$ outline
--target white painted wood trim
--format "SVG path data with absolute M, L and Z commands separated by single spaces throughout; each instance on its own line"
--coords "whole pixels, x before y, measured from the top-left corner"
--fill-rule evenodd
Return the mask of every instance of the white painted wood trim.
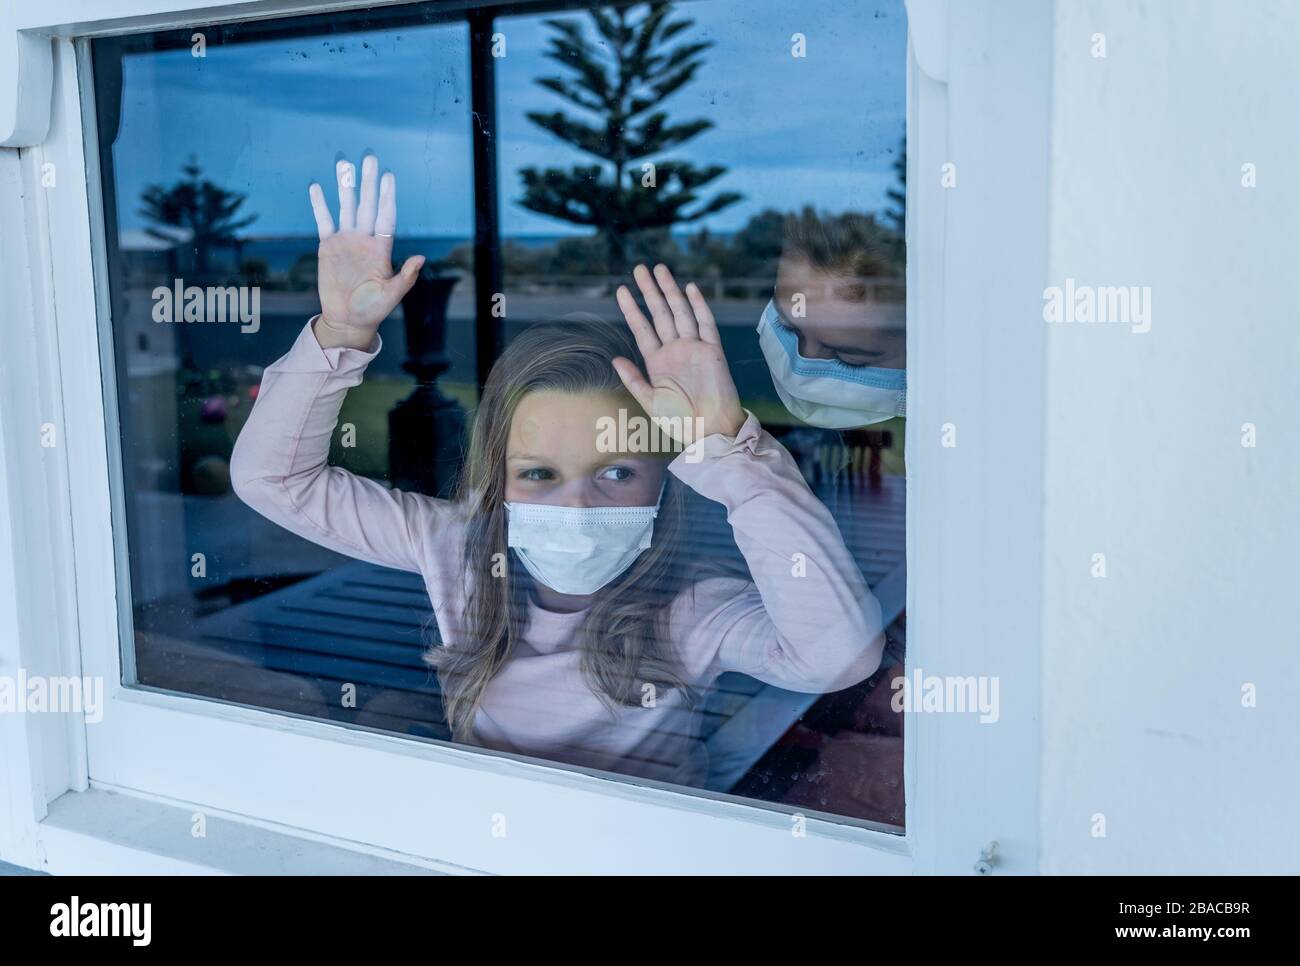
M 470 870 L 419 861 L 323 838 L 302 837 L 287 830 L 185 804 L 166 802 L 97 788 L 81 793 L 69 792 L 52 803 L 39 831 L 44 871 L 59 875 L 335 875 L 358 876 L 475 874 Z
M 1000 540 L 999 558 L 1021 561 L 1016 573 L 1032 572 L 1041 555 L 1037 517 L 1023 512 L 1023 492 L 1004 492 L 999 475 L 1010 467 L 1018 485 L 1041 486 L 1041 437 L 1030 434 L 1017 450 L 1001 438 L 996 458 L 968 448 L 957 462 L 931 445 L 938 420 L 956 404 L 976 437 L 1042 395 L 1042 371 L 1023 364 L 1006 373 L 971 365 L 991 332 L 1024 360 L 1038 353 L 1036 332 L 1017 343 L 993 328 L 998 308 L 978 296 L 998 206 L 1024 185 L 1023 171 L 998 170 L 972 153 L 989 106 L 965 92 L 984 90 L 988 46 L 1022 43 L 1051 51 L 1038 19 L 1021 4 L 1014 9 L 963 9 L 973 50 L 948 66 L 949 84 L 937 84 L 914 59 L 909 75 L 909 314 L 909 358 L 914 367 L 909 439 L 909 662 L 931 670 L 960 669 L 971 648 L 1001 648 L 1012 665 L 1018 717 L 994 734 L 934 715 L 909 722 L 907 741 L 908 833 L 904 839 L 834 820 L 810 819 L 807 838 L 791 836 L 791 817 L 776 809 L 624 782 L 522 760 L 183 697 L 121 688 L 118 637 L 126 619 L 109 483 L 117 471 L 112 432 L 114 405 L 100 392 L 107 366 L 97 337 L 109 326 L 106 302 L 93 280 L 102 273 L 97 173 L 86 161 L 78 77 L 71 41 L 57 39 L 51 131 L 38 157 L 56 163 L 62 188 L 48 197 L 48 239 L 28 245 L 53 297 L 53 320 L 33 309 L 14 324 L 55 333 L 57 350 L 14 375 L 14 395 L 52 385 L 66 417 L 67 467 L 58 501 L 38 512 L 10 486 L 5 498 L 11 527 L 0 589 L 29 622 L 41 613 L 12 588 L 17 545 L 45 533 L 75 564 L 74 641 L 40 640 L 45 656 L 78 645 L 86 673 L 103 674 L 111 702 L 103 723 L 87 728 L 88 774 L 96 783 L 150 797 L 186 802 L 333 839 L 489 871 L 968 872 L 990 835 L 1008 840 L 1007 870 L 1033 871 L 1037 861 L 1037 723 L 1022 714 L 1037 701 L 1037 591 L 1032 587 L 991 587 L 980 582 L 991 534 Z M 936 191 L 931 164 L 942 157 L 970 158 L 993 191 L 954 198 Z M 33 816 L 19 820 L 27 841 L 2 857 L 31 865 L 37 813 L 64 789 L 37 783 L 37 758 L 28 747 L 23 767 Z M 997 255 L 1002 287 L 1038 280 L 1032 256 L 1021 272 L 1014 260 L 1032 254 L 1039 241 L 1031 230 Z M 97 6 L 147 28 L 176 15 L 170 4 L 114 0 Z M 1032 115 L 1000 129 L 998 149 L 1013 155 L 1046 134 L 1046 118 Z M 26 165 L 21 189 L 5 181 L 0 206 L 33 192 L 34 163 Z M 12 265 L 0 265 L 0 291 L 26 277 Z M 64 734 L 54 757 L 78 758 L 74 739 Z M 507 818 L 507 838 L 492 838 L 491 821 L 500 814 Z M 85 4 L 51 2 L 53 13 L 89 10 Z M 205 7 L 229 19 L 246 7 Z M 1045 177 L 1044 159 L 1031 157 L 1033 178 Z M 11 433 L 0 437 L 7 455 L 14 446 Z
M 948 0 L 905 0 L 908 19 L 909 39 L 920 70 L 932 80 L 942 83 L 947 81 L 948 55 Z

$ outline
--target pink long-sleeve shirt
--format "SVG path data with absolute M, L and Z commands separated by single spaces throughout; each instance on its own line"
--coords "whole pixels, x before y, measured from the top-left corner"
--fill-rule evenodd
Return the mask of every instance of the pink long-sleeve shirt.
M 883 644 L 881 612 L 826 507 L 812 494 L 789 453 L 750 416 L 734 438 L 714 434 L 697 443 L 704 453 L 695 463 L 679 455 L 668 470 L 704 497 L 722 504 L 753 580 L 709 576 L 675 598 L 668 617 L 669 645 L 684 679 L 703 693 L 723 671 L 738 671 L 789 690 L 817 694 L 841 689 L 863 680 L 879 667 Z M 383 348 L 377 334 L 370 351 L 341 347 L 321 348 L 311 322 L 304 327 L 290 351 L 265 370 L 256 403 L 234 447 L 231 468 L 235 493 L 257 512 L 297 535 L 352 557 L 422 575 L 443 641 L 461 640 L 465 591 L 462 552 L 464 510 L 458 503 L 398 490 L 327 464 L 329 445 L 347 389 L 360 383 L 367 365 Z M 611 713 L 587 684 L 580 670 L 580 627 L 585 613 L 556 613 L 531 603 L 523 643 L 489 684 L 474 722 L 475 742 L 488 748 L 685 784 L 697 783 L 708 763 L 695 736 L 696 717 L 676 690 L 658 696 L 651 706 L 622 707 Z

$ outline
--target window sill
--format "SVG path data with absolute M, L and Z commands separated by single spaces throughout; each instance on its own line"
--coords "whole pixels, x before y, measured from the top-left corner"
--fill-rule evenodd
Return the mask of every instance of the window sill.
M 42 871 L 55 874 L 260 875 L 304 875 L 321 874 L 360 876 L 474 874 L 473 870 L 454 866 L 423 863 L 408 857 L 366 851 L 338 841 L 302 837 L 239 817 L 215 814 L 199 808 L 163 802 L 134 795 L 94 788 L 85 792 L 68 792 L 52 803 L 38 833 L 43 859 Z M 195 814 L 206 815 L 206 835 L 198 838 L 192 834 Z

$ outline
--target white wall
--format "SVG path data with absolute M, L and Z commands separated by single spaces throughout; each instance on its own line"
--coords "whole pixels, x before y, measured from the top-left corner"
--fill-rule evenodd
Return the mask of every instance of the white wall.
M 1293 612 L 1300 564 L 1300 309 L 1295 290 L 1300 190 L 1300 5 L 1286 2 L 1108 2 L 1056 4 L 1049 284 L 1144 285 L 1152 289 L 1152 330 L 1136 335 L 1125 325 L 1049 326 L 1045 510 L 1043 870 L 1244 872 L 1300 870 L 1300 635 Z M 1242 188 L 1242 164 L 1257 165 L 1258 188 Z M 1258 708 L 1242 708 L 1242 685 L 1258 688 Z M 1258 447 L 1242 448 L 1242 426 L 1256 424 Z M 1106 554 L 1106 578 L 1090 575 L 1093 553 Z M 1105 33 L 1106 58 L 1091 56 L 1092 34 Z M 1105 815 L 1106 837 L 1092 836 L 1093 814 Z

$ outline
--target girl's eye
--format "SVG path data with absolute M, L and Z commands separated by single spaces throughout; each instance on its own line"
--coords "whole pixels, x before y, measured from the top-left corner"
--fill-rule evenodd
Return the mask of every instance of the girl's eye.
M 624 482 L 631 479 L 636 475 L 634 471 L 626 467 L 618 466 L 614 466 L 606 469 L 601 472 L 599 479 L 604 480 L 609 480 L 617 482 Z
M 535 467 L 522 470 L 519 474 L 519 478 L 524 480 L 538 482 L 553 479 L 554 475 L 551 470 L 543 467 Z

